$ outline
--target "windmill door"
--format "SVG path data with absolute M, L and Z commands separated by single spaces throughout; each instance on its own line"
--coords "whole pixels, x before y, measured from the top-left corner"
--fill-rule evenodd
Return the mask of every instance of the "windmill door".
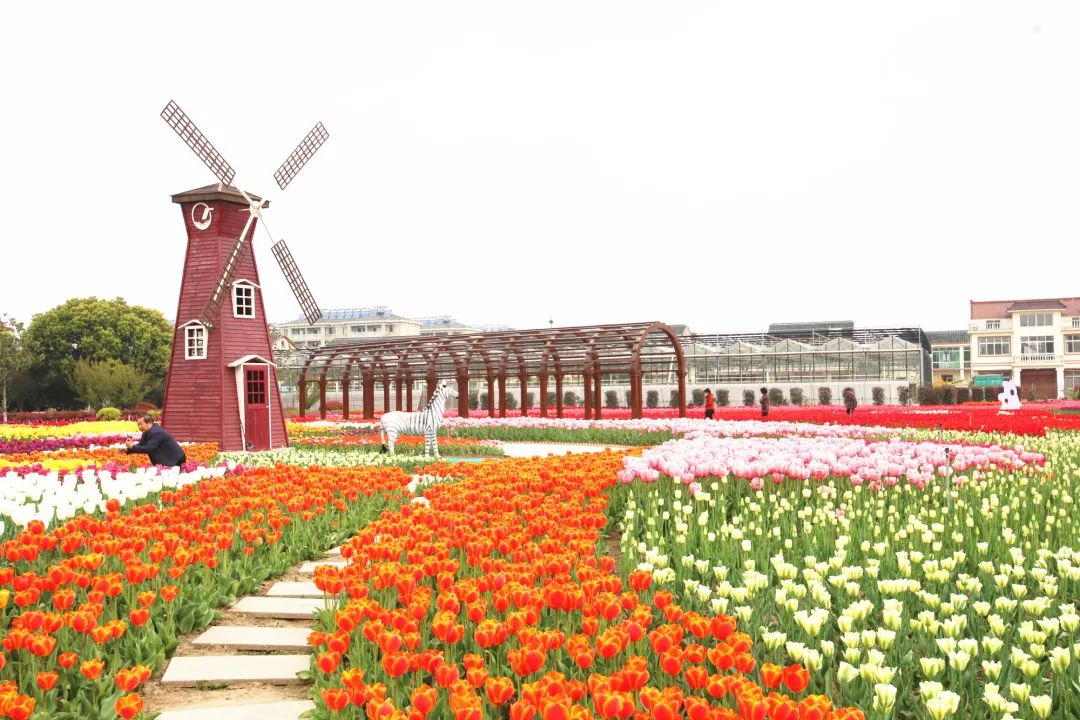
M 246 449 L 259 450 L 270 449 L 270 431 L 269 404 L 267 387 L 268 379 L 268 367 L 264 365 L 244 365 L 245 426 L 244 431 Z

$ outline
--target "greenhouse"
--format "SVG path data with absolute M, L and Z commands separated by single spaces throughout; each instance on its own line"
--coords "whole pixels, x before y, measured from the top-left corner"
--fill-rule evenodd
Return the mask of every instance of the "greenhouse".
M 879 329 L 856 329 L 845 323 L 840 326 L 830 325 L 823 330 L 812 325 L 773 327 L 771 333 L 690 335 L 682 338 L 686 352 L 688 384 L 781 384 L 863 382 L 922 383 L 931 373 L 930 345 L 924 332 L 917 328 Z

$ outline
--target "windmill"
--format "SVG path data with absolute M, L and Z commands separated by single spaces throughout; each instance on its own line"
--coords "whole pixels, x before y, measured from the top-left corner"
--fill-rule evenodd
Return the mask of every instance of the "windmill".
M 160 115 L 216 177 L 219 182 L 171 196 L 181 207 L 188 239 L 162 421 L 179 441 L 217 441 L 223 450 L 285 448 L 288 442 L 253 246 L 254 227 L 260 220 L 272 244 L 271 251 L 310 325 L 319 321 L 323 315 L 284 240 L 275 241 L 266 224 L 263 212 L 270 202 L 234 186 L 235 170 L 176 103 L 170 101 Z M 278 186 L 284 191 L 329 136 L 319 121 L 273 174 Z

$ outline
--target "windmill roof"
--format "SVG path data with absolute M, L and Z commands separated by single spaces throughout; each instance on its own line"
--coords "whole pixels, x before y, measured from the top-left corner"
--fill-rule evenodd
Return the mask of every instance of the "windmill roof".
M 221 200 L 248 205 L 247 201 L 241 193 L 233 186 L 217 183 L 175 194 L 171 198 L 174 203 L 182 203 L 196 201 Z M 249 197 L 256 201 L 263 200 L 259 196 L 249 193 Z M 270 204 L 268 200 L 263 206 L 268 208 Z

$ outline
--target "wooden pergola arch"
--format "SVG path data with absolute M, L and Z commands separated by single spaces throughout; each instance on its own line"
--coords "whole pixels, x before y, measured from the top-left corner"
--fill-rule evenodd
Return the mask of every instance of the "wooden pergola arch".
M 600 418 L 603 406 L 602 377 L 606 374 L 625 374 L 629 376 L 631 416 L 642 418 L 644 376 L 671 372 L 673 359 L 679 393 L 679 417 L 686 417 L 686 365 L 682 346 L 676 333 L 663 322 L 636 323 L 509 331 L 443 336 L 408 337 L 337 344 L 307 350 L 299 378 L 299 405 L 306 408 L 308 383 L 318 383 L 321 417 L 326 418 L 326 390 L 329 380 L 341 381 L 344 419 L 350 419 L 349 390 L 358 380 L 362 386 L 363 418 L 374 419 L 375 385 L 383 385 L 383 408 L 391 408 L 391 387 L 395 387 L 393 406 L 399 410 L 413 407 L 412 389 L 414 382 L 425 380 L 428 398 L 441 380 L 454 380 L 459 388 L 458 415 L 469 417 L 468 381 L 478 375 L 487 383 L 489 416 L 507 417 L 506 381 L 515 376 L 520 384 L 522 416 L 529 412 L 524 401 L 531 377 L 538 380 L 540 416 L 549 417 L 548 390 L 554 380 L 555 417 L 563 417 L 563 387 L 566 376 L 583 377 L 585 419 Z

